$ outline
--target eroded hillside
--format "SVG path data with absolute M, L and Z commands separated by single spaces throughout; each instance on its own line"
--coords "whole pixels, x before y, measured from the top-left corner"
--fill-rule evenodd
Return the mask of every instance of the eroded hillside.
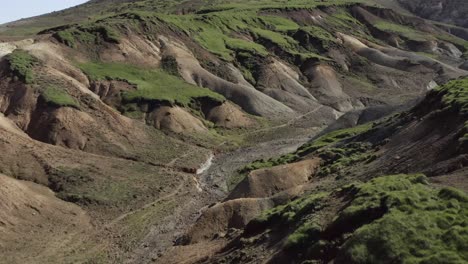
M 260 262 L 283 263 L 309 260 L 340 263 L 371 263 L 382 250 L 392 259 L 396 256 L 426 261 L 445 258 L 466 262 L 462 244 L 466 237 L 465 193 L 440 186 L 452 186 L 466 190 L 466 87 L 468 42 L 451 28 L 377 5 L 372 1 L 191 1 L 91 1 L 75 8 L 1 26 L 0 49 L 0 161 L 2 210 L 0 217 L 0 250 L 6 253 L 5 263 L 131 263 Z M 428 255 L 429 248 L 363 247 L 373 230 L 394 231 L 380 222 L 397 220 L 414 211 L 429 217 L 444 212 L 454 219 L 413 239 L 420 241 L 445 231 L 460 234 L 441 256 Z M 376 176 L 398 174 L 372 180 Z M 383 187 L 387 193 L 375 192 Z

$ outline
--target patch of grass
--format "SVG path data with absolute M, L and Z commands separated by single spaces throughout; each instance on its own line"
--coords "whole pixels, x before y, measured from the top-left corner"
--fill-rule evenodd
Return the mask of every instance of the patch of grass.
M 254 35 L 258 38 L 262 38 L 272 42 L 273 43 L 288 50 L 293 49 L 298 43 L 297 41 L 290 37 L 273 31 L 259 28 L 252 28 L 251 30 Z
M 376 41 L 368 31 L 367 27 L 360 22 L 352 16 L 348 9 L 340 7 L 337 7 L 334 12 L 323 18 L 325 23 L 324 28 L 328 31 L 343 32 L 347 32 L 347 34 L 351 34 L 358 37 L 373 41 L 374 42 Z
M 276 158 L 272 158 L 265 160 L 266 159 L 257 160 L 241 168 L 236 172 L 238 174 L 228 179 L 228 189 L 232 189 L 238 184 L 251 172 L 255 170 L 269 168 L 277 166 L 294 162 L 300 158 L 296 154 L 292 153 L 290 154 L 286 154 L 280 157 Z
M 300 155 L 305 155 L 312 152 L 324 147 L 331 145 L 345 139 L 347 139 L 370 130 L 373 126 L 372 123 L 368 123 L 350 128 L 334 131 L 324 135 L 300 147 L 297 152 Z
M 33 68 L 39 64 L 39 60 L 30 54 L 26 51 L 17 49 L 10 54 L 5 57 L 9 65 L 11 72 L 21 80 L 27 84 L 33 83 L 35 79 L 34 75 Z
M 434 91 L 442 95 L 442 103 L 447 107 L 452 107 L 464 114 L 468 114 L 468 78 L 459 79 L 451 81 L 446 84 L 438 87 Z
M 445 84 L 434 89 L 432 92 L 441 97 L 442 104 L 445 109 L 452 109 L 462 115 L 468 115 L 468 78 L 462 78 L 457 80 L 453 80 Z M 468 142 L 468 120 L 464 125 L 464 134 L 459 139 L 460 143 L 464 143 Z
M 328 48 L 331 44 L 336 42 L 336 37 L 335 37 L 330 33 L 326 30 L 321 27 L 317 26 L 309 25 L 311 26 L 302 27 L 301 30 L 302 30 L 310 35 L 310 36 L 320 40 L 322 43 L 323 48 Z
M 297 155 L 293 154 L 287 154 L 277 158 L 271 158 L 267 160 L 258 160 L 251 163 L 239 170 L 239 173 L 243 174 L 247 174 L 252 171 L 255 170 L 264 168 L 268 168 L 276 166 L 290 163 L 295 161 L 299 158 Z
M 393 23 L 386 21 L 381 20 L 374 24 L 375 27 L 383 31 L 388 32 L 394 33 L 404 37 L 410 40 L 419 41 L 424 41 L 431 40 L 432 38 L 429 34 L 416 30 L 406 26 Z
M 344 223 L 350 223 L 350 219 L 370 210 L 381 208 L 384 213 L 382 217 L 356 230 L 343 246 L 337 257 L 336 261 L 340 263 L 386 263 L 394 261 L 402 263 L 466 263 L 468 259 L 468 229 L 467 225 L 468 213 L 468 196 L 464 192 L 449 188 L 439 190 L 433 189 L 427 185 L 427 179 L 422 175 L 395 175 L 377 178 L 358 187 L 352 203 L 339 215 L 337 221 Z
M 260 217 L 248 224 L 261 229 L 279 229 L 290 232 L 285 242 L 286 249 L 291 251 L 291 254 L 300 253 L 304 261 L 330 261 L 330 256 L 336 255 L 334 263 L 466 263 L 468 259 L 468 196 L 465 192 L 452 188 L 435 189 L 428 185 L 428 178 L 421 174 L 405 175 L 380 176 L 366 183 L 355 183 L 338 189 L 332 193 L 313 194 L 266 211 Z M 322 213 L 327 207 L 329 199 L 336 199 L 336 195 L 347 200 L 332 221 L 324 222 L 321 218 Z
M 70 107 L 79 108 L 79 103 L 64 90 L 54 86 L 48 86 L 48 87 L 44 89 L 41 93 L 41 95 L 45 102 L 49 105 L 56 107 Z
M 137 90 L 123 93 L 122 97 L 126 103 L 157 100 L 158 101 L 166 101 L 173 104 L 177 104 L 183 106 L 189 106 L 193 99 L 204 97 L 209 97 L 216 101 L 225 101 L 223 96 L 205 88 L 201 88 L 187 83 L 175 76 L 169 74 L 161 70 L 155 69 L 145 69 L 125 64 L 113 63 L 85 63 L 78 66 L 93 80 L 117 79 L 123 79 L 137 86 Z
M 76 46 L 75 37 L 72 30 L 62 30 L 53 35 L 58 41 L 70 47 L 74 47 L 73 48 Z
M 229 61 L 233 60 L 232 54 L 231 56 L 232 51 L 226 47 L 224 38 L 227 36 L 215 30 L 211 29 L 206 29 L 199 33 L 194 39 L 203 47 L 213 53 L 217 55 L 224 60 Z
M 255 161 L 238 170 L 239 174 L 244 177 L 253 170 L 268 168 L 275 166 L 292 163 L 313 152 L 317 151 L 317 154 L 324 162 L 319 171 L 318 174 L 324 176 L 339 171 L 340 169 L 352 164 L 365 161 L 371 161 L 376 157 L 369 152 L 373 146 L 366 143 L 349 143 L 339 148 L 331 148 L 330 146 L 343 140 L 345 140 L 370 130 L 373 126 L 372 122 L 358 126 L 350 128 L 334 131 L 324 135 L 313 141 L 305 144 L 296 151 L 276 158 L 264 159 Z
M 266 50 L 264 46 L 261 45 L 251 41 L 247 41 L 242 39 L 232 38 L 228 38 L 230 37 L 224 39 L 226 45 L 229 49 L 241 52 L 249 52 L 253 54 L 258 54 L 262 56 L 264 56 L 268 55 L 268 51 Z
M 59 41 L 64 44 L 72 48 L 76 48 L 78 43 L 89 44 L 98 44 L 100 40 L 112 43 L 120 43 L 120 34 L 114 29 L 111 26 L 102 24 L 92 24 L 90 25 L 86 25 L 73 27 L 57 31 L 53 36 Z
M 349 11 L 343 8 L 338 8 L 338 10 L 332 14 L 332 16 L 342 22 L 339 22 L 349 26 L 356 25 L 362 25 L 361 22 L 360 22 L 349 13 Z
M 314 220 L 309 220 L 303 224 L 296 230 L 292 234 L 288 236 L 286 243 L 286 248 L 290 248 L 299 247 L 303 245 L 316 243 L 320 239 L 320 235 L 322 231 L 322 227 Z
M 292 223 L 299 220 L 303 216 L 307 214 L 312 214 L 317 211 L 321 209 L 324 205 L 320 202 L 330 194 L 325 192 L 320 192 L 322 193 L 312 194 L 307 196 L 303 198 L 297 199 L 291 202 L 284 205 L 279 206 L 264 212 L 258 217 L 254 221 L 257 223 L 273 223 L 277 224 Z
M 261 16 L 260 19 L 264 24 L 271 28 L 275 31 L 283 32 L 292 31 L 299 29 L 299 25 L 293 21 L 289 19 L 277 16 L 269 15 L 264 15 L 266 16 Z
M 165 15 L 158 17 L 164 22 L 174 26 L 191 36 L 203 47 L 226 61 L 233 61 L 233 52 L 247 52 L 265 57 L 268 53 L 265 47 L 257 43 L 239 38 L 232 37 L 233 33 L 252 34 L 256 37 L 270 42 L 283 48 L 292 49 L 298 43 L 289 36 L 282 34 L 288 31 L 293 31 L 298 29 L 299 27 L 296 23 L 288 19 L 276 16 L 260 16 L 257 12 L 251 11 L 242 12 L 236 11 L 226 11 L 200 15 L 191 15 L 183 16 Z
M 345 145 L 339 148 L 335 148 L 331 147 L 318 150 L 316 154 L 324 161 L 322 165 L 317 173 L 318 176 L 326 176 L 333 173 L 340 173 L 344 169 L 352 165 L 358 164 L 362 162 L 370 162 L 377 158 L 372 153 L 372 144 L 368 143 L 357 142 L 353 142 Z
M 314 59 L 324 61 L 332 61 L 332 59 L 322 56 L 316 53 L 307 52 L 303 53 L 299 52 L 291 51 L 289 53 L 294 56 L 301 62 L 303 62 L 309 59 Z

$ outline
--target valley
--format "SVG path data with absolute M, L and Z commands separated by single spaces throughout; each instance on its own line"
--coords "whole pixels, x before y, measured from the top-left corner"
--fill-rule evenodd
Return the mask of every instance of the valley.
M 454 13 L 457 0 L 429 4 L 423 1 L 343 0 L 310 1 L 262 0 L 210 1 L 194 0 L 94 0 L 66 10 L 0 25 L 0 238 L 1 263 L 395 263 L 464 263 L 468 261 L 468 66 L 468 32 L 463 21 L 463 7 Z

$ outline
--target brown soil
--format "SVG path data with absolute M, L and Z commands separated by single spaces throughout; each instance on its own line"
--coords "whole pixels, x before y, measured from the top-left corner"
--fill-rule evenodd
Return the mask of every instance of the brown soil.
M 173 107 L 163 106 L 158 108 L 151 112 L 147 118 L 149 122 L 154 124 L 154 127 L 158 129 L 165 130 L 177 133 L 193 133 L 197 132 L 199 133 L 208 131 L 201 120 L 195 117 L 188 112 L 184 109 L 180 107 Z
M 245 113 L 237 106 L 229 102 L 226 102 L 209 110 L 208 114 L 206 115 L 206 119 L 214 123 L 218 126 L 231 129 L 234 128 L 250 127 L 255 125 L 255 121 Z
M 76 205 L 59 200 L 51 190 L 37 184 L 16 180 L 10 177 L 0 174 L 0 224 L 0 249 L 3 255 L 0 263 L 35 263 L 52 261 L 56 262 L 67 261 L 67 256 L 72 251 L 84 246 L 83 235 L 92 231 L 93 227 L 90 223 L 90 218 L 86 212 Z
M 91 91 L 92 91 L 98 95 L 104 103 L 111 106 L 116 107 L 120 106 L 122 102 L 122 98 L 121 93 L 129 91 L 136 90 L 136 86 L 124 81 L 113 80 L 109 81 L 98 81 L 91 83 L 90 87 Z
M 227 199 L 229 200 L 233 199 L 249 197 L 250 198 L 262 198 L 269 197 L 275 194 L 306 183 L 313 177 L 320 164 L 320 159 L 310 159 L 295 163 L 287 164 L 265 169 L 256 170 L 251 172 L 230 194 Z

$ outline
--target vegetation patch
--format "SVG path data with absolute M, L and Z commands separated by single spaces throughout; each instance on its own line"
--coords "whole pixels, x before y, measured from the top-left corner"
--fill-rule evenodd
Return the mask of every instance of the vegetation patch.
M 238 172 L 242 174 L 247 174 L 252 171 L 255 170 L 264 168 L 268 168 L 280 165 L 291 163 L 295 161 L 299 158 L 297 155 L 293 154 L 287 154 L 277 158 L 271 158 L 266 160 L 264 159 L 255 161 L 247 165 L 239 170 Z
M 451 81 L 446 84 L 439 87 L 435 89 L 436 92 L 442 95 L 442 103 L 447 107 L 452 107 L 459 111 L 463 114 L 468 114 L 468 78 L 459 79 Z
M 30 54 L 26 51 L 22 50 L 15 50 L 10 54 L 5 57 L 9 65 L 11 72 L 21 80 L 27 84 L 33 83 L 35 79 L 33 70 L 34 66 L 39 65 L 39 60 Z
M 302 217 L 308 214 L 311 214 L 323 208 L 324 204 L 321 202 L 330 194 L 324 192 L 323 193 L 313 194 L 293 201 L 287 204 L 279 206 L 264 212 L 251 223 L 251 225 L 284 224 L 297 222 Z
M 78 43 L 89 44 L 99 44 L 101 40 L 112 43 L 120 43 L 120 34 L 114 29 L 111 26 L 102 24 L 94 24 L 88 25 L 78 26 L 58 31 L 53 35 L 57 40 L 66 45 L 75 49 Z
M 357 193 L 352 202 L 338 217 L 337 222 L 346 223 L 351 218 L 371 208 L 381 208 L 386 212 L 382 217 L 357 229 L 345 243 L 336 260 L 341 263 L 387 263 L 391 262 L 406 263 L 466 263 L 468 259 L 468 196 L 463 192 L 452 188 L 434 189 L 427 185 L 427 179 L 422 175 L 397 175 L 378 178 L 356 188 Z
M 297 152 L 300 155 L 305 155 L 312 152 L 325 147 L 329 146 L 342 140 L 348 139 L 362 133 L 369 131 L 373 127 L 373 123 L 369 123 L 361 125 L 350 128 L 343 129 L 331 132 L 320 137 L 300 147 Z
M 317 26 L 310 25 L 306 27 L 303 27 L 300 29 L 307 33 L 310 37 L 317 39 L 321 42 L 322 48 L 326 49 L 329 48 L 332 44 L 336 42 L 336 38 L 330 33 L 326 30 L 321 27 Z
M 426 33 L 413 29 L 409 27 L 389 22 L 381 20 L 374 24 L 375 27 L 383 31 L 388 32 L 394 33 L 404 37 L 407 39 L 417 41 L 426 41 L 431 39 L 430 35 Z
M 368 131 L 373 127 L 372 123 L 366 124 L 350 128 L 334 131 L 324 135 L 315 140 L 300 147 L 297 151 L 274 158 L 257 160 L 249 164 L 238 170 L 238 173 L 243 177 L 252 171 L 259 169 L 268 168 L 280 165 L 292 163 L 298 161 L 303 157 L 314 152 L 324 161 L 318 172 L 318 175 L 325 176 L 331 173 L 338 172 L 343 168 L 354 163 L 366 161 L 369 162 L 375 159 L 377 157 L 371 154 L 372 144 L 358 142 L 356 143 L 349 143 L 339 148 L 332 148 L 331 145 L 358 135 Z
M 373 154 L 373 148 L 372 144 L 368 143 L 360 142 L 352 142 L 338 148 L 332 147 L 318 150 L 317 155 L 323 160 L 322 165 L 317 173 L 318 176 L 326 176 L 330 174 L 336 173 L 340 173 L 347 167 L 357 163 L 366 162 L 370 162 L 376 159 L 378 157 Z
M 436 189 L 429 186 L 427 178 L 421 174 L 397 175 L 378 177 L 366 183 L 354 183 L 329 193 L 312 194 L 266 211 L 246 227 L 252 230 L 273 230 L 281 227 L 283 232 L 289 230 L 285 244 L 285 250 L 300 253 L 300 260 L 343 263 L 466 263 L 468 259 L 468 195 L 462 191 L 451 188 Z M 338 199 L 346 201 L 333 220 L 326 222 L 322 217 L 330 210 L 337 210 L 328 207 L 331 201 Z
M 167 72 L 168 73 L 175 76 L 180 76 L 178 64 L 176 58 L 172 56 L 166 56 L 162 58 L 161 63 L 161 68 Z
M 242 39 L 232 38 L 225 38 L 224 40 L 226 45 L 229 49 L 234 50 L 238 52 L 249 52 L 253 54 L 258 54 L 262 56 L 266 56 L 268 53 L 264 46 L 261 45 L 251 41 L 247 41 Z
M 164 22 L 174 26 L 187 34 L 192 36 L 201 46 L 225 60 L 230 61 L 234 59 L 234 53 L 240 53 L 245 52 L 265 57 L 268 53 L 264 46 L 260 44 L 240 38 L 231 37 L 235 34 L 253 35 L 257 39 L 261 39 L 274 44 L 286 50 L 293 50 L 297 42 L 285 33 L 297 30 L 300 26 L 291 20 L 282 17 L 270 15 L 259 15 L 257 11 L 250 11 L 240 12 L 239 10 L 231 11 L 225 11 L 199 15 L 200 14 L 181 16 L 167 15 L 157 16 Z
M 437 87 L 433 92 L 442 97 L 441 101 L 445 109 L 452 109 L 458 112 L 462 115 L 468 115 L 468 78 L 461 78 L 463 79 L 454 80 L 449 82 L 444 85 Z M 465 122 L 463 132 L 462 130 L 462 135 L 459 139 L 460 143 L 464 143 L 468 142 L 468 122 Z
M 252 33 L 258 38 L 262 38 L 266 40 L 270 41 L 275 44 L 286 49 L 286 50 L 293 49 L 298 43 L 297 41 L 290 37 L 273 31 L 259 28 L 255 28 L 251 29 Z
M 192 85 L 185 82 L 181 79 L 162 70 L 154 69 L 145 69 L 125 64 L 113 63 L 85 63 L 78 66 L 93 80 L 105 80 L 114 79 L 116 80 L 123 79 L 137 86 L 137 90 L 125 92 L 121 96 L 126 103 L 132 103 L 146 101 L 165 101 L 173 104 L 177 104 L 183 106 L 189 106 L 192 101 L 197 98 L 208 97 L 216 101 L 221 102 L 225 100 L 223 96 L 208 89 Z
M 79 108 L 79 105 L 77 101 L 72 97 L 63 89 L 59 89 L 58 87 L 54 86 L 48 86 L 48 87 L 44 89 L 41 93 L 41 95 L 45 102 L 49 105 L 56 107 L 70 107 Z

